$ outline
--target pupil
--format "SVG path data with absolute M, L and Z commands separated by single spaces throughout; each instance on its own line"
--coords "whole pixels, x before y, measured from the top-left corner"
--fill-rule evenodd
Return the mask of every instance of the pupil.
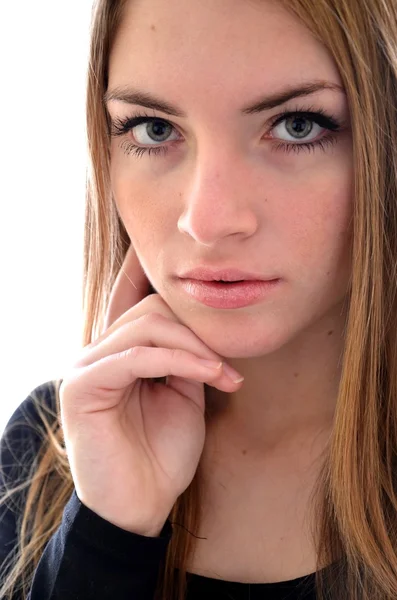
M 163 122 L 159 120 L 149 123 L 151 130 L 151 132 L 154 136 L 159 137 L 166 139 L 169 132 L 167 131 L 167 127 L 171 127 L 170 126 Z M 165 141 L 163 140 L 155 140 L 158 141 Z
M 307 119 L 303 117 L 294 117 L 288 122 L 291 123 L 292 121 L 292 131 L 290 131 L 291 135 L 295 134 L 299 137 L 304 137 L 310 133 L 312 126 L 311 122 Z

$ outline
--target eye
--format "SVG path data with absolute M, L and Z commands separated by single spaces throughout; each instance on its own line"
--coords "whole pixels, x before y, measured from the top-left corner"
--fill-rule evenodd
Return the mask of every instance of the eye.
M 179 137 L 170 138 L 168 137 L 175 128 L 166 120 L 144 114 L 140 114 L 126 119 L 117 119 L 112 122 L 112 128 L 111 135 L 114 137 L 125 135 L 132 131 L 134 140 L 140 144 L 153 145 L 153 148 L 145 148 L 132 143 L 127 139 L 121 145 L 124 152 L 128 155 L 132 153 L 139 156 L 147 152 L 157 154 L 167 152 L 167 146 L 157 146 L 157 143 L 173 141 Z
M 337 140 L 335 133 L 341 130 L 341 126 L 335 117 L 326 114 L 324 110 L 320 109 L 316 111 L 309 110 L 298 110 L 292 111 L 285 111 L 273 119 L 271 128 L 272 134 L 270 139 L 274 141 L 287 130 L 287 134 L 291 138 L 280 141 L 272 145 L 272 150 L 288 152 L 313 151 L 318 147 L 325 151 L 325 146 L 334 144 Z M 111 124 L 111 137 L 126 136 L 129 132 L 133 132 L 133 139 L 137 144 L 128 139 L 124 140 L 121 145 L 125 154 L 130 155 L 142 156 L 146 153 L 151 154 L 167 154 L 170 144 L 158 146 L 163 142 L 171 142 L 179 139 L 179 134 L 173 137 L 169 137 L 175 129 L 173 125 L 165 120 L 145 114 L 139 114 L 125 119 L 115 119 Z M 316 139 L 321 129 L 333 132 Z M 145 147 L 136 144 L 150 145 Z
M 341 130 L 341 125 L 334 116 L 328 115 L 321 109 L 315 111 L 307 110 L 285 111 L 280 115 L 277 116 L 272 126 L 272 139 L 279 138 L 286 132 L 289 138 L 283 140 L 281 137 L 281 143 L 275 145 L 275 150 L 282 150 L 286 152 L 306 150 L 309 151 L 319 147 L 324 150 L 326 145 L 333 145 L 337 140 L 335 133 Z M 318 136 L 322 129 L 330 132 L 318 139 Z M 302 141 L 306 143 L 297 143 Z
M 172 141 L 172 139 L 167 139 L 173 129 L 173 126 L 165 120 L 151 118 L 150 122 L 147 120 L 133 127 L 134 135 L 135 140 L 140 144 L 149 145 L 153 142 L 155 143 L 159 143 L 167 141 Z
M 274 129 L 276 137 L 280 137 L 285 129 L 291 138 L 284 141 L 299 141 L 303 139 L 310 141 L 316 138 L 321 129 L 320 125 L 313 120 L 298 114 L 292 117 L 288 117 L 275 127 Z

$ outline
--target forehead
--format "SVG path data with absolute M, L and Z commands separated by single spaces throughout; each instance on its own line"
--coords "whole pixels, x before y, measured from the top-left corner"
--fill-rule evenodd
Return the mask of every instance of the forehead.
M 280 89 L 287 83 L 298 83 L 303 80 L 314 79 L 326 79 L 341 84 L 341 79 L 333 59 L 327 50 L 296 17 L 277 2 L 260 0 L 129 0 L 126 4 L 123 20 L 112 49 L 109 65 L 109 87 L 133 84 L 143 85 L 149 91 L 165 90 L 170 98 L 182 101 L 188 93 L 199 102 L 208 102 L 209 94 L 220 94 L 230 99 L 234 96 L 246 97 L 260 90 Z

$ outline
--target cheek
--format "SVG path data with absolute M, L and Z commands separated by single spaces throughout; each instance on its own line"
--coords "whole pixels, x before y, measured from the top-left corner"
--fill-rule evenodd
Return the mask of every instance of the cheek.
M 141 246 L 147 254 L 150 244 L 155 247 L 162 246 L 164 241 L 175 235 L 177 222 L 181 208 L 181 195 L 180 188 L 175 185 L 176 177 L 166 177 L 152 166 L 149 160 L 142 158 L 142 164 L 139 164 L 139 159 L 123 156 L 119 149 L 112 158 L 110 170 L 113 195 L 119 214 L 130 237 L 137 249 Z
M 166 241 L 169 236 L 170 223 L 161 209 L 161 205 L 166 206 L 159 201 L 159 196 L 153 186 L 143 182 L 133 172 L 131 165 L 129 169 L 119 169 L 113 164 L 111 170 L 111 181 L 114 200 L 120 217 L 124 225 L 142 266 L 148 278 L 154 287 L 156 287 L 156 275 L 160 266 L 164 263 L 163 250 L 166 246 Z
M 350 255 L 352 242 L 353 186 L 351 174 L 340 170 L 339 177 L 312 186 L 309 194 L 302 196 L 297 208 L 291 211 L 289 218 L 289 240 L 290 254 L 298 269 L 302 269 L 302 277 L 311 277 L 319 282 L 325 277 L 332 281 L 346 279 L 350 270 Z
M 111 184 L 114 200 L 120 217 L 132 241 L 144 245 L 154 238 L 154 234 L 157 228 L 156 223 L 158 216 L 158 212 L 153 201 L 154 194 L 148 193 L 148 187 L 140 179 L 131 164 L 126 168 L 125 160 L 116 157 L 111 164 Z

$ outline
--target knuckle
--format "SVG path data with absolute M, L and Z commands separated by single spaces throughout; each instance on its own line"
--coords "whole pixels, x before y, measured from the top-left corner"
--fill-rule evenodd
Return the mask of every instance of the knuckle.
M 156 324 L 160 321 L 164 320 L 165 318 L 161 313 L 157 312 L 148 312 L 141 316 L 138 320 L 141 324 L 145 325 L 145 326 L 149 324 Z
M 149 315 L 150 321 L 153 323 L 159 323 L 157 322 L 162 321 L 166 320 L 166 317 L 162 314 L 156 311 L 155 312 L 151 312 Z
M 182 361 L 181 360 L 185 357 L 185 352 L 182 350 L 178 348 L 173 348 L 175 349 L 170 349 L 170 353 L 171 359 L 172 361 L 177 363 Z
M 129 348 L 123 352 L 127 358 L 136 359 L 142 355 L 143 351 L 143 347 L 141 346 L 135 346 L 131 348 Z
M 147 306 L 149 311 L 155 310 L 159 308 L 159 306 L 161 307 L 165 307 L 167 306 L 165 302 L 158 292 L 145 297 L 141 302 L 145 304 L 145 308 L 147 304 Z
M 171 318 L 175 318 L 175 316 L 169 305 L 165 301 L 160 294 L 156 293 L 145 297 L 141 303 L 146 309 L 148 314 L 156 313 L 160 315 L 164 318 L 170 317 Z
M 135 359 L 141 354 L 139 346 L 134 346 L 129 348 L 128 348 L 121 351 L 112 356 L 112 359 L 117 360 L 115 361 L 133 360 Z M 106 360 L 106 357 L 103 359 L 101 360 Z

